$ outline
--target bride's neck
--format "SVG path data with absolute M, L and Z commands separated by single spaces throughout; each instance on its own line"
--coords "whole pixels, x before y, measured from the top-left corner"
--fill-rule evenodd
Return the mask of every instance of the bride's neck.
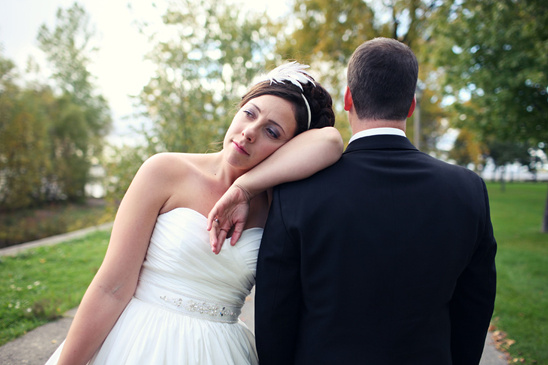
M 237 168 L 230 164 L 224 157 L 222 151 L 214 154 L 210 168 L 210 172 L 218 182 L 222 185 L 226 186 L 227 190 L 237 178 L 244 174 L 247 170 Z

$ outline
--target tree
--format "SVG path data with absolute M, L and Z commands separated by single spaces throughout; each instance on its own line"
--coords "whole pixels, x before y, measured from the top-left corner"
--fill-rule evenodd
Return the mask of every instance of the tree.
M 49 146 L 47 136 L 47 123 L 46 114 L 47 106 L 51 101 L 51 92 L 46 88 L 30 90 L 25 90 L 16 85 L 17 73 L 13 62 L 0 56 L 0 205 L 3 210 L 13 210 L 35 204 L 43 199 L 42 178 L 47 172 L 50 166 L 48 158 Z
M 343 93 L 346 85 L 345 69 L 348 61 L 355 48 L 365 41 L 379 36 L 395 38 L 409 45 L 417 55 L 421 66 L 419 79 L 420 107 L 409 122 L 408 134 L 413 139 L 415 132 L 413 125 L 416 118 L 420 118 L 420 135 L 416 140 L 420 142 L 421 149 L 431 151 L 436 149 L 436 143 L 441 134 L 441 121 L 444 113 L 440 105 L 442 99 L 439 91 L 437 79 L 429 76 L 431 72 L 426 45 L 431 33 L 428 24 L 430 15 L 438 5 L 438 1 L 418 0 L 393 0 L 383 1 L 381 5 L 374 1 L 352 0 L 295 0 L 293 21 L 288 28 L 291 32 L 279 34 L 277 53 L 286 58 L 293 58 L 312 64 L 315 70 L 320 70 L 320 81 L 332 92 L 337 109 L 342 110 Z
M 500 172 L 501 189 L 504 190 L 505 183 L 504 174 L 508 165 L 516 162 L 521 163 L 525 162 L 530 158 L 528 148 L 523 143 L 515 142 L 502 142 L 496 139 L 493 139 L 488 142 L 487 147 L 489 151 L 488 154 L 495 166 L 495 173 L 498 169 Z
M 164 150 L 194 152 L 204 152 L 211 148 L 216 149 L 220 146 L 212 146 L 208 143 L 214 139 L 221 141 L 235 111 L 237 102 L 258 72 L 263 69 L 266 61 L 271 54 L 273 40 L 269 33 L 270 22 L 265 14 L 251 16 L 241 13 L 239 9 L 220 0 L 207 1 L 203 0 L 183 0 L 176 3 L 172 1 L 163 18 L 167 33 L 174 35 L 166 39 L 152 38 L 156 45 L 148 57 L 157 65 L 157 73 L 144 88 L 139 97 L 141 105 L 144 106 L 144 116 L 152 120 L 153 128 L 149 140 L 157 142 L 156 150 Z
M 472 107 L 462 107 L 462 111 L 466 113 L 466 119 L 462 122 L 487 137 L 494 136 L 503 140 L 516 140 L 532 143 L 544 142 L 548 140 L 548 127 L 545 122 L 548 118 L 548 101 L 547 97 L 548 73 L 548 56 L 546 51 L 548 11 L 544 1 L 534 0 L 517 1 L 509 0 L 467 0 L 447 3 L 440 12 L 447 25 L 439 27 L 440 40 L 437 44 L 442 52 L 439 60 L 447 75 L 447 91 L 458 100 L 462 94 L 469 96 Z
M 99 155 L 104 145 L 104 138 L 110 129 L 111 123 L 110 110 L 104 97 L 96 92 L 92 76 L 88 70 L 91 60 L 91 55 L 98 49 L 91 43 L 95 34 L 88 15 L 82 7 L 76 3 L 67 10 L 59 9 L 56 16 L 56 26 L 52 31 L 45 25 L 41 25 L 37 38 L 41 48 L 45 53 L 52 69 L 56 90 L 61 94 L 57 103 L 57 110 L 52 114 L 53 124 L 50 131 L 53 144 L 54 174 L 50 176 L 49 185 L 61 188 L 64 196 L 70 200 L 79 200 L 84 198 L 85 192 L 84 188 L 87 181 L 92 158 Z
M 523 143 L 526 147 L 535 149 L 540 143 L 545 144 L 548 140 L 548 51 L 548 8 L 543 0 L 462 0 L 445 2 L 437 14 L 438 36 L 436 40 L 437 62 L 445 70 L 445 91 L 457 102 L 453 105 L 463 117 L 459 119 L 458 125 L 475 131 L 483 142 L 495 139 L 502 143 Z M 544 231 L 548 233 L 548 203 L 545 214 Z M 462 99 L 469 99 L 465 106 Z
M 475 135 L 465 128 L 460 130 L 453 147 L 449 153 L 449 158 L 454 160 L 458 165 L 466 167 L 471 164 L 478 166 L 482 164 L 483 148 L 482 144 L 477 141 Z

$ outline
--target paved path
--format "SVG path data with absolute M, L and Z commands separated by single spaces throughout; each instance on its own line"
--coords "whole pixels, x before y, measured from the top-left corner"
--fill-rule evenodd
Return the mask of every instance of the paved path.
M 64 339 L 76 310 L 74 309 L 65 314 L 63 318 L 54 322 L 49 323 L 38 328 L 15 340 L 0 347 L 0 365 L 43 365 L 50 356 Z M 50 245 L 83 236 L 93 231 L 101 229 L 110 229 L 111 224 L 107 224 L 102 226 L 94 227 L 49 238 L 25 244 L 10 248 L 0 249 L 0 256 L 7 255 L 14 255 L 25 249 L 42 245 Z M 509 365 L 502 353 L 496 350 L 490 333 L 488 333 L 485 346 L 484 353 L 481 360 L 480 365 Z M 247 298 L 240 317 L 248 326 L 254 332 L 254 314 L 253 297 L 253 293 Z

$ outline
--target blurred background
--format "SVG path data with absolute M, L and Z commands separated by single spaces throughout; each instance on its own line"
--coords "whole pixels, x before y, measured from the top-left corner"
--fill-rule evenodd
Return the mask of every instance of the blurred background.
M 160 0 L 153 2 L 134 1 L 0 0 L 0 214 L 13 223 L 13 213 L 61 204 L 93 203 L 113 208 L 101 220 L 112 219 L 112 213 L 141 162 L 152 154 L 163 151 L 205 152 L 217 150 L 225 132 L 239 99 L 255 76 L 289 59 L 311 64 L 314 76 L 332 92 L 337 112 L 337 125 L 346 141 L 351 135 L 342 106 L 342 96 L 346 83 L 346 65 L 353 50 L 365 40 L 380 36 L 396 38 L 412 47 L 419 60 L 418 108 L 408 123 L 407 134 L 419 149 L 438 158 L 467 167 L 489 180 L 508 181 L 548 181 L 546 150 L 548 138 L 548 50 L 547 3 L 542 0 L 513 1 L 475 0 L 289 0 L 272 3 L 265 0 Z M 7 245 L 34 237 L 8 238 L 5 231 L 0 238 Z M 61 220 L 51 226 L 64 226 Z
M 502 330 L 495 332 L 495 340 L 510 349 L 514 363 L 548 364 L 546 340 L 548 333 L 548 208 L 547 186 L 548 180 L 548 4 L 547 0 L 253 0 L 80 0 L 0 0 L 0 248 L 112 221 L 119 202 L 141 163 L 155 152 L 171 151 L 203 153 L 218 150 L 240 99 L 255 76 L 291 59 L 311 65 L 311 73 L 331 92 L 336 105 L 337 127 L 347 142 L 351 135 L 343 108 L 343 94 L 346 84 L 346 65 L 356 46 L 377 36 L 396 38 L 410 46 L 419 60 L 418 106 L 407 125 L 407 136 L 423 152 L 474 171 L 487 181 L 494 227 L 499 246 L 497 261 L 500 276 L 493 324 L 510 333 L 511 341 Z M 65 289 L 52 290 L 59 277 L 75 277 L 74 273 L 59 275 L 55 268 L 80 269 L 80 265 L 53 264 L 65 258 L 52 248 L 51 258 L 22 255 L 8 265 L 8 259 L 0 259 L 6 289 L 0 306 L 1 328 L 10 334 L 0 338 L 3 343 L 75 306 L 102 257 L 108 238 L 107 232 L 88 243 L 97 253 L 73 247 L 84 262 L 92 256 L 94 260 L 72 301 L 57 305 L 61 293 L 75 291 L 73 282 Z M 41 320 L 36 309 L 44 307 L 42 299 L 27 299 L 28 310 L 19 305 L 24 288 L 46 291 L 46 275 L 51 274 L 51 308 Z M 31 279 L 24 279 L 31 269 L 52 264 Z M 30 320 L 35 322 L 16 331 L 14 322 Z

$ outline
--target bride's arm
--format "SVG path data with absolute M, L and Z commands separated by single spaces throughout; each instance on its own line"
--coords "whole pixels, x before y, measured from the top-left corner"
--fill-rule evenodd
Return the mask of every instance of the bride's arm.
M 298 135 L 289 141 L 261 163 L 254 168 L 238 178 L 234 183 L 244 190 L 249 199 L 266 190 L 282 183 L 304 179 L 333 164 L 340 158 L 343 150 L 343 140 L 337 129 L 333 127 L 326 127 L 318 129 L 312 129 Z
M 134 293 L 137 283 L 139 272 L 147 250 L 151 234 L 159 211 L 164 201 L 167 188 L 160 177 L 168 167 L 158 163 L 158 158 L 153 158 L 145 162 L 133 180 L 121 203 L 116 216 L 108 248 L 103 263 L 86 291 L 67 336 L 58 364 L 86 364 L 100 346 L 112 328 Z M 162 187 L 154 186 L 158 184 Z
M 215 205 L 208 215 L 208 226 L 212 250 L 216 253 L 220 252 L 221 246 L 229 230 L 234 227 L 230 244 L 235 244 L 242 232 L 246 221 L 250 201 L 254 196 L 279 184 L 306 178 L 336 162 L 341 156 L 343 149 L 343 142 L 340 133 L 333 127 L 326 127 L 319 129 L 312 129 L 302 133 L 290 140 L 262 162 L 251 170 L 239 177 Z

